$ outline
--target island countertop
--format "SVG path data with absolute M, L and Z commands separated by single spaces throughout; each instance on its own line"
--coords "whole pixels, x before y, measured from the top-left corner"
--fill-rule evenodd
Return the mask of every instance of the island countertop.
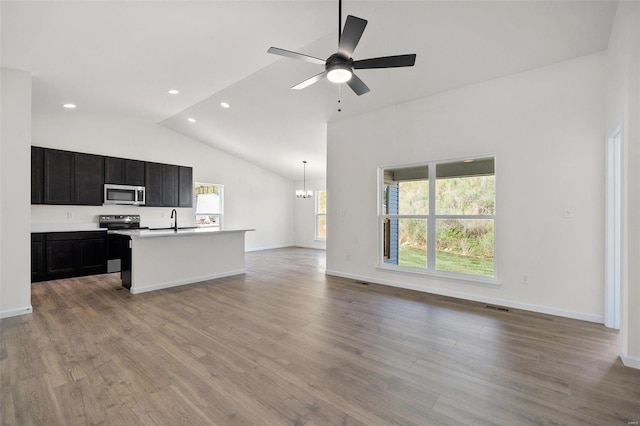
M 140 239 L 164 237 L 175 237 L 198 236 L 203 236 L 219 234 L 225 234 L 242 232 L 253 231 L 256 229 L 230 229 L 208 228 L 178 228 L 177 232 L 172 229 L 161 229 L 151 230 L 147 229 L 131 230 L 119 230 L 109 231 L 113 234 L 124 235 L 131 237 L 133 239 Z
M 184 228 L 176 231 L 172 229 L 151 230 L 145 229 L 108 231 L 123 239 L 120 244 L 123 248 L 121 276 L 123 286 L 127 288 L 134 294 L 220 278 L 245 273 L 245 234 L 252 229 Z

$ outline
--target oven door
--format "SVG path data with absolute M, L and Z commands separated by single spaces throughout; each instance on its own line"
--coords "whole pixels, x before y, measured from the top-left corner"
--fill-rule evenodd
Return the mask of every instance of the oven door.
M 108 205 L 144 205 L 145 199 L 144 193 L 146 188 L 138 186 L 117 185 L 111 184 L 104 184 L 104 200 L 103 204 Z

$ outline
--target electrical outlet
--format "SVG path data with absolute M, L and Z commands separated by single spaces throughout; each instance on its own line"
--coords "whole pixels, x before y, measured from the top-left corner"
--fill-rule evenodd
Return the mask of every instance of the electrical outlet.
M 528 284 L 529 282 L 529 276 L 527 274 L 523 274 L 521 280 L 522 283 L 524 284 Z
M 350 261 L 350 254 L 347 254 L 345 257 L 346 262 L 347 261 Z
M 73 213 L 71 212 L 67 212 L 66 215 L 67 219 L 72 219 L 73 217 Z

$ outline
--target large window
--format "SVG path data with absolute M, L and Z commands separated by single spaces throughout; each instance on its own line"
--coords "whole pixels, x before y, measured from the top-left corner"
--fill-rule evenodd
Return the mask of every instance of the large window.
M 432 162 L 417 166 L 386 168 L 381 171 L 381 208 L 380 215 L 381 255 L 381 266 L 443 275 L 473 277 L 483 280 L 492 280 L 495 276 L 494 238 L 495 234 L 495 158 L 475 158 L 448 162 Z
M 223 186 L 219 184 L 201 183 L 196 182 L 194 187 L 196 204 L 196 215 L 195 222 L 198 227 L 222 227 L 223 217 Z
M 316 196 L 316 231 L 315 240 L 326 240 L 326 214 L 327 210 L 326 201 L 326 190 L 318 190 Z

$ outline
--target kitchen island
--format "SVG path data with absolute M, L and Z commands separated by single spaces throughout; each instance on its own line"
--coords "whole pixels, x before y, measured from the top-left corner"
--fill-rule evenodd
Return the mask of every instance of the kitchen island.
M 187 228 L 189 229 L 167 230 L 133 230 L 111 231 L 111 233 L 123 236 L 127 253 L 122 263 L 122 273 L 123 286 L 129 288 L 130 292 L 135 294 L 219 278 L 245 273 L 245 233 L 253 229 L 224 230 L 205 228 Z

